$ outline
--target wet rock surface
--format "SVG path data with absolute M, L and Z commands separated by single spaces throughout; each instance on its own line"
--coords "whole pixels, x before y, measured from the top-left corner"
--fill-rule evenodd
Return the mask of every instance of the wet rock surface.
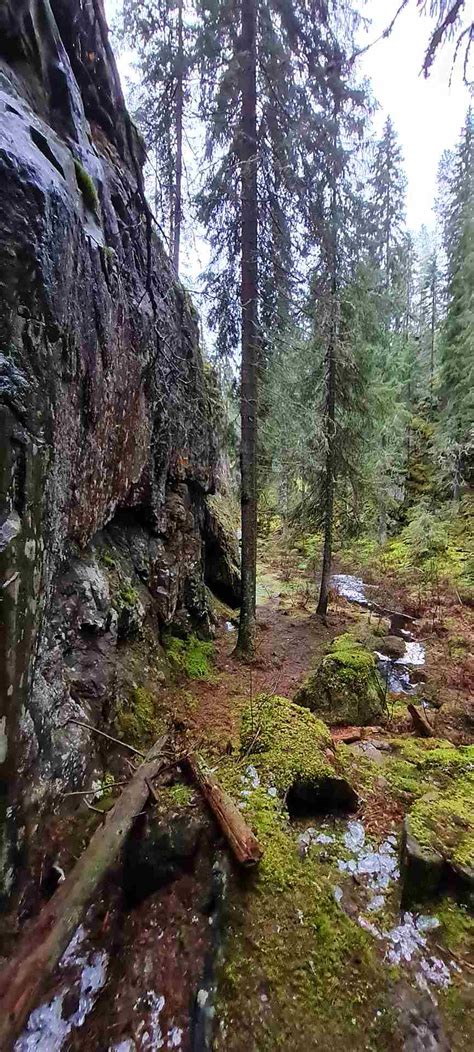
M 8 785 L 8 827 L 3 857 L 6 894 L 14 881 L 16 829 L 21 839 L 25 810 L 39 808 L 34 788 L 41 772 L 70 784 L 97 743 L 77 727 L 60 733 L 70 716 L 103 718 L 96 703 L 108 695 L 112 648 L 139 637 L 148 604 L 156 623 L 206 630 L 205 571 L 205 496 L 215 489 L 218 455 L 192 302 L 177 281 L 155 231 L 142 188 L 143 145 L 126 112 L 100 0 L 88 0 L 79 7 L 70 0 L 15 5 L 7 0 L 0 13 L 0 326 L 2 349 L 0 364 L 0 492 L 2 612 L 4 627 L 0 664 L 2 785 Z M 105 576 L 97 564 L 96 537 L 105 527 L 129 564 L 126 579 L 136 575 L 148 594 L 111 612 Z M 238 588 L 235 565 L 230 587 Z M 63 618 L 64 639 L 57 636 Z
M 191 814 L 176 814 L 163 817 L 153 813 L 144 817 L 144 821 L 135 829 L 133 834 L 129 839 L 125 850 L 123 883 L 126 900 L 130 905 L 136 905 L 165 884 L 172 881 L 184 871 L 192 870 L 203 829 L 202 821 Z

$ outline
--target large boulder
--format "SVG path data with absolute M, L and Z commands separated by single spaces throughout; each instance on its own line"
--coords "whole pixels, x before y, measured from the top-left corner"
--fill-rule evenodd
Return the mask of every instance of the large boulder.
M 319 715 L 331 725 L 367 725 L 380 722 L 386 714 L 383 686 L 377 671 L 374 655 L 350 634 L 345 634 L 333 640 L 328 652 L 297 693 L 294 700 L 297 704 L 308 708 Z
M 474 774 L 469 771 L 441 788 L 434 789 L 420 797 L 413 806 L 404 823 L 402 852 L 403 902 L 409 904 L 428 899 L 450 885 L 474 903 Z
M 256 778 L 250 777 L 250 784 L 264 783 L 285 800 L 290 813 L 314 813 L 330 811 L 354 811 L 358 805 L 357 794 L 344 775 L 338 768 L 329 729 L 323 722 L 286 698 L 275 695 L 261 694 L 243 710 L 241 726 L 241 748 L 244 755 L 253 758 L 249 770 L 256 772 Z
M 378 641 L 378 650 L 383 654 L 394 660 L 398 660 L 404 656 L 406 649 L 406 645 L 403 639 L 399 637 L 391 635 L 386 635 Z
M 206 582 L 217 597 L 232 608 L 239 607 L 241 599 L 240 556 L 238 538 L 238 526 L 239 520 L 238 511 L 229 495 L 223 493 L 207 496 L 205 504 L 205 574 Z

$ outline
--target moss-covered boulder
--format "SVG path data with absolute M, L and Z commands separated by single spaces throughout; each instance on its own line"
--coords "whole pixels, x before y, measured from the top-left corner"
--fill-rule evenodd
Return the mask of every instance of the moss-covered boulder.
M 310 712 L 303 709 L 286 698 L 274 695 L 260 695 L 243 711 L 241 727 L 241 751 L 246 756 L 251 756 L 260 780 L 275 789 L 286 801 L 290 812 L 308 812 L 338 809 L 353 810 L 357 808 L 358 800 L 357 795 L 345 777 L 336 769 L 331 736 L 327 726 Z
M 314 672 L 308 678 L 293 700 L 297 703 L 321 715 L 330 725 L 365 725 L 379 722 L 386 713 L 383 686 L 378 674 L 374 655 L 351 635 L 347 633 L 333 640 L 328 652 Z
M 434 789 L 420 797 L 415 803 L 405 820 L 402 853 L 403 879 L 403 898 L 406 903 L 421 901 L 442 890 L 443 886 L 452 885 L 474 901 L 474 771 L 468 771 L 442 788 Z

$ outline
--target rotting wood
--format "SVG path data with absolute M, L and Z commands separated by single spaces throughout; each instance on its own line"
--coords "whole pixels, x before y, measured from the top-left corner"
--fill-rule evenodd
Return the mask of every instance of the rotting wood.
M 171 745 L 169 735 L 163 735 L 152 747 L 111 810 L 106 814 L 104 823 L 95 831 L 87 847 L 72 870 L 37 917 L 26 927 L 17 951 L 0 976 L 0 1052 L 9 1052 L 40 997 L 46 981 L 58 963 L 81 919 L 95 889 L 116 857 L 130 830 L 135 817 L 142 809 L 149 796 L 149 784 L 159 772 L 164 762 L 168 762 L 167 747 Z
M 424 737 L 434 737 L 434 731 L 424 714 L 412 703 L 406 706 L 411 717 L 414 729 L 420 735 Z
M 191 776 L 201 791 L 207 803 L 214 815 L 236 859 L 241 865 L 249 867 L 257 864 L 263 855 L 263 851 L 254 834 L 229 794 L 225 791 L 199 761 L 195 754 L 188 754 L 184 762 Z

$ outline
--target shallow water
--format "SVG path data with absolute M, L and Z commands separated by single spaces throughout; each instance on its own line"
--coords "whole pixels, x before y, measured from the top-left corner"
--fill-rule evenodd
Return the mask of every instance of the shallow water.
M 423 666 L 425 662 L 425 649 L 422 643 L 410 638 L 410 633 L 406 630 L 402 630 L 405 646 L 405 652 L 401 658 L 395 660 L 391 659 L 381 652 L 376 652 L 377 666 L 391 693 L 398 694 L 416 694 L 417 686 L 411 683 L 408 666 Z M 350 601 L 363 606 L 371 606 L 365 592 L 366 586 L 362 579 L 350 574 L 337 574 L 332 576 L 332 584 L 338 594 Z
M 337 574 L 332 576 L 331 582 L 337 593 L 352 602 L 358 603 L 359 605 L 368 606 L 369 602 L 365 594 L 365 584 L 361 579 L 349 574 Z

